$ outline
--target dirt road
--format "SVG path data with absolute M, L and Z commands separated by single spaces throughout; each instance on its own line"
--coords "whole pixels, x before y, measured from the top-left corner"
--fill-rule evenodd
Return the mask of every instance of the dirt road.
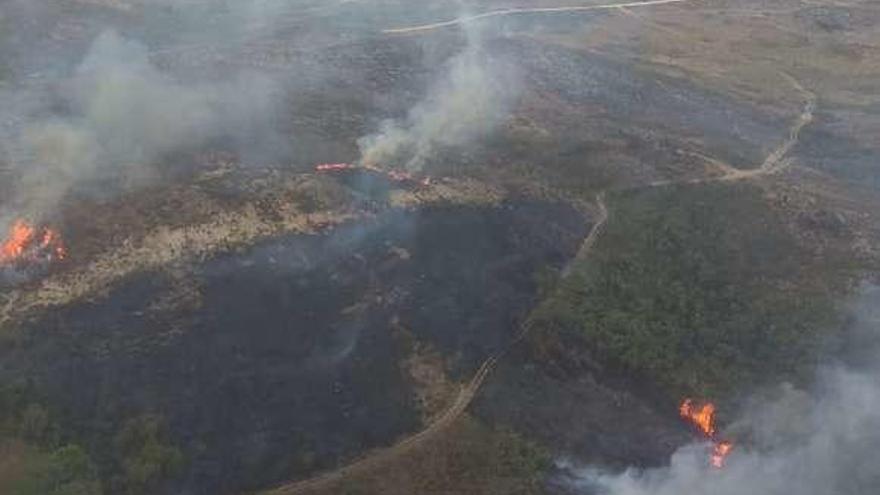
M 454 401 L 441 416 L 418 433 L 404 439 L 390 447 L 375 450 L 359 460 L 337 470 L 324 473 L 316 477 L 288 484 L 266 492 L 263 495 L 286 495 L 303 493 L 328 488 L 333 484 L 356 474 L 368 472 L 397 457 L 405 454 L 418 445 L 440 434 L 463 414 L 478 392 L 486 379 L 505 355 L 527 336 L 530 328 L 529 324 L 524 324 L 521 331 L 513 341 L 499 353 L 488 358 L 481 366 L 470 381 L 462 388 Z M 599 211 L 599 217 L 592 227 L 575 258 L 577 260 L 584 259 L 597 241 L 608 218 L 608 211 L 604 203 L 605 192 L 599 192 L 596 197 L 596 204 Z M 563 277 L 567 275 L 570 268 L 566 267 Z
M 505 349 L 487 359 L 467 385 L 462 388 L 455 400 L 439 418 L 422 430 L 390 447 L 375 450 L 353 463 L 306 480 L 291 483 L 269 491 L 264 495 L 291 495 L 329 488 L 333 484 L 356 474 L 368 472 L 401 455 L 408 453 L 411 449 L 441 433 L 465 412 L 487 378 L 504 356 L 517 344 L 527 336 L 531 326 L 525 323 L 521 332 Z M 790 75 L 781 74 L 805 100 L 804 107 L 790 128 L 789 137 L 770 152 L 760 166 L 753 169 L 740 170 L 715 160 L 716 164 L 724 171 L 723 175 L 702 179 L 671 181 L 660 181 L 648 184 L 648 187 L 661 187 L 671 185 L 728 182 L 762 177 L 779 172 L 790 162 L 785 157 L 797 143 L 802 129 L 812 121 L 816 103 L 816 95 L 806 89 Z M 576 262 L 586 259 L 603 231 L 609 217 L 609 212 L 605 201 L 606 191 L 597 193 L 595 200 L 599 215 L 573 261 L 564 270 L 563 277 L 567 276 Z
M 600 191 L 595 198 L 595 203 L 598 210 L 598 218 L 592 227 L 588 235 L 582 243 L 581 247 L 572 260 L 567 264 L 562 273 L 563 278 L 569 276 L 571 269 L 581 261 L 585 259 L 601 234 L 608 219 L 609 212 L 605 203 L 606 191 Z
M 283 495 L 303 493 L 324 488 L 357 474 L 369 472 L 398 456 L 408 453 L 411 449 L 441 433 L 456 420 L 465 410 L 473 399 L 485 380 L 497 363 L 498 358 L 494 356 L 486 360 L 468 384 L 462 388 L 452 405 L 445 412 L 426 428 L 388 448 L 376 450 L 361 459 L 339 469 L 325 473 L 316 477 L 293 483 L 265 492 L 264 495 Z
M 687 2 L 691 2 L 695 0 L 651 0 L 647 1 L 618 3 L 595 5 L 558 7 L 530 8 L 515 8 L 492 11 L 470 16 L 462 17 L 446 21 L 416 26 L 389 29 L 381 31 L 385 34 L 408 34 L 433 30 L 468 23 L 473 21 L 495 17 L 513 15 L 548 13 L 576 12 L 644 7 Z
M 703 159 L 720 170 L 722 175 L 714 177 L 692 179 L 683 181 L 675 180 L 656 181 L 649 184 L 650 187 L 658 187 L 677 184 L 702 184 L 718 182 L 729 182 L 761 177 L 778 173 L 786 169 L 792 162 L 786 157 L 799 141 L 801 130 L 814 121 L 814 113 L 816 105 L 816 95 L 802 86 L 795 78 L 785 72 L 780 72 L 780 77 L 784 78 L 804 100 L 804 107 L 790 128 L 789 137 L 770 152 L 760 166 L 750 169 L 738 169 L 716 159 L 697 153 L 692 154 Z

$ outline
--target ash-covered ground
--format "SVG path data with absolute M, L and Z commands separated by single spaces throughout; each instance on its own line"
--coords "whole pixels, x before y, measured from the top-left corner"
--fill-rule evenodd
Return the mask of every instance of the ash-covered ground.
M 780 494 L 795 486 L 776 479 L 813 451 L 758 439 L 757 402 L 787 405 L 788 390 L 814 396 L 802 419 L 822 416 L 830 362 L 851 356 L 854 331 L 865 329 L 863 296 L 876 274 L 880 44 L 880 11 L 871 2 L 852 0 L 825 7 L 807 1 L 705 0 L 633 3 L 623 7 L 585 1 L 563 7 L 548 1 L 259 1 L 0 0 L 0 226 L 32 225 L 31 237 L 0 241 L 0 492 L 16 494 L 161 494 L 242 493 L 279 487 L 278 493 L 664 493 L 699 490 L 714 473 L 694 454 L 699 437 L 677 414 L 679 401 L 688 396 L 717 403 L 719 430 L 737 442 L 725 484 L 765 458 L 778 460 L 779 471 L 761 473 L 754 489 Z M 851 442 L 832 429 L 787 438 L 830 441 L 851 456 L 874 441 Z M 842 493 L 862 494 L 875 473 L 868 465 Z M 841 480 L 853 471 L 834 464 L 827 479 Z M 316 165 L 340 163 L 349 169 L 316 169 Z
M 60 308 L 28 324 L 16 349 L 3 355 L 6 380 L 28 379 L 66 413 L 65 424 L 84 437 L 99 439 L 119 429 L 124 414 L 140 410 L 164 417 L 172 439 L 189 461 L 188 475 L 175 490 L 218 493 L 253 489 L 286 479 L 293 467 L 301 476 L 339 464 L 372 447 L 384 445 L 419 428 L 411 381 L 399 364 L 407 357 L 401 333 L 408 333 L 451 356 L 450 370 L 461 377 L 472 373 L 484 359 L 509 343 L 536 295 L 534 275 L 538 269 L 560 268 L 576 249 L 585 226 L 582 216 L 567 206 L 528 201 L 506 203 L 490 209 L 441 206 L 411 213 L 388 213 L 317 236 L 287 236 L 255 245 L 240 254 L 226 254 L 175 273 L 149 272 L 132 276 L 99 301 Z

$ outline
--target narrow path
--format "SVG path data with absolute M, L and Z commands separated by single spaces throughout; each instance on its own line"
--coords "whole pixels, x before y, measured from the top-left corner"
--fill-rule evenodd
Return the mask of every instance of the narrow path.
M 441 434 L 461 416 L 473 400 L 487 378 L 505 355 L 527 336 L 530 326 L 525 323 L 520 332 L 513 341 L 497 354 L 490 357 L 483 363 L 473 377 L 459 392 L 456 398 L 444 413 L 424 429 L 389 447 L 372 451 L 360 459 L 339 469 L 321 474 L 315 477 L 282 486 L 264 493 L 264 495 L 286 495 L 303 493 L 328 487 L 351 476 L 368 472 L 399 456 L 407 453 L 420 444 Z M 604 203 L 605 191 L 596 194 L 596 203 L 599 210 L 599 217 L 590 230 L 575 258 L 580 259 L 585 258 L 597 241 L 608 218 L 608 211 Z
M 595 5 L 579 6 L 530 8 L 515 8 L 492 11 L 470 16 L 462 17 L 446 21 L 416 26 L 388 29 L 381 31 L 385 34 L 405 34 L 435 30 L 441 28 L 463 24 L 478 20 L 494 17 L 522 14 L 553 13 L 605 10 L 653 6 L 695 1 L 693 0 L 649 0 L 645 1 Z
M 335 470 L 320 474 L 315 477 L 292 483 L 264 492 L 264 495 L 291 495 L 329 488 L 332 484 L 357 474 L 369 472 L 385 463 L 409 452 L 414 448 L 440 434 L 464 413 L 479 391 L 486 379 L 505 355 L 527 336 L 531 328 L 527 320 L 518 335 L 505 349 L 487 359 L 467 385 L 462 388 L 455 400 L 441 416 L 422 430 L 389 447 L 375 450 L 367 454 L 359 460 Z M 674 181 L 660 181 L 647 184 L 650 188 L 681 184 L 701 184 L 719 182 L 729 182 L 761 177 L 777 173 L 790 163 L 785 157 L 797 143 L 802 129 L 812 121 L 816 103 L 816 95 L 806 89 L 789 74 L 780 73 L 805 100 L 804 108 L 790 128 L 789 137 L 770 153 L 758 168 L 746 170 L 740 170 L 720 162 L 725 175 L 710 178 Z M 607 224 L 609 213 L 605 200 L 607 191 L 600 191 L 594 199 L 599 215 L 573 261 L 564 270 L 562 276 L 567 277 L 575 263 L 587 258 Z
M 601 191 L 595 195 L 595 203 L 599 213 L 598 218 L 587 236 L 582 243 L 581 247 L 572 259 L 563 270 L 561 276 L 564 278 L 568 277 L 573 267 L 586 258 L 595 243 L 601 234 L 608 219 L 609 213 L 605 201 L 606 191 Z
M 729 182 L 761 177 L 775 174 L 784 171 L 791 163 L 788 154 L 800 140 L 800 134 L 804 127 L 813 122 L 817 96 L 812 92 L 803 87 L 795 78 L 784 72 L 779 72 L 780 76 L 790 83 L 795 91 L 799 93 L 804 101 L 804 108 L 790 128 L 788 138 L 770 152 L 760 166 L 750 169 L 738 169 L 716 159 L 697 153 L 692 154 L 708 162 L 723 172 L 722 176 L 684 180 L 670 180 L 650 182 L 649 187 L 658 187 L 677 184 L 702 184 L 718 182 Z
M 469 405 L 487 377 L 494 368 L 498 360 L 496 355 L 486 360 L 468 384 L 462 388 L 452 405 L 437 419 L 426 428 L 390 447 L 374 451 L 359 460 L 334 471 L 330 471 L 312 478 L 297 482 L 291 483 L 264 493 L 266 495 L 283 495 L 303 493 L 327 487 L 354 475 L 369 472 L 398 456 L 408 453 L 411 449 L 426 441 L 433 439 L 459 418 Z

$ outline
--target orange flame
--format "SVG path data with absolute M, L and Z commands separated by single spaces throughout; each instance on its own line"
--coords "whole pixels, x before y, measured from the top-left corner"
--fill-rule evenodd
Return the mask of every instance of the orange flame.
M 710 462 L 712 466 L 719 469 L 723 467 L 726 457 L 729 455 L 733 448 L 733 442 L 726 440 L 715 442 L 710 458 Z
M 341 170 L 353 169 L 357 168 L 353 165 L 344 163 L 333 163 L 331 164 L 320 164 L 316 166 L 316 171 L 322 172 Z
M 707 402 L 697 407 L 692 399 L 685 399 L 679 407 L 679 412 L 680 416 L 698 428 L 704 436 L 713 442 L 713 447 L 710 456 L 710 464 L 716 468 L 723 468 L 726 457 L 730 454 L 734 446 L 734 442 L 728 440 L 720 439 L 716 437 L 717 430 L 715 422 L 715 416 L 716 408 L 713 403 Z
M 715 433 L 715 406 L 711 403 L 706 403 L 697 409 L 692 399 L 687 399 L 680 405 L 680 413 L 681 417 L 689 421 L 700 429 L 705 436 L 712 437 Z
M 62 238 L 58 232 L 46 227 L 39 229 L 24 220 L 20 219 L 14 222 L 10 228 L 7 238 L 0 246 L 0 266 L 24 261 L 29 262 L 61 260 L 65 258 L 67 253 Z
M 18 258 L 23 254 L 26 247 L 31 243 L 35 233 L 35 229 L 22 220 L 17 220 L 11 227 L 7 240 L 0 247 L 0 263 L 5 263 Z

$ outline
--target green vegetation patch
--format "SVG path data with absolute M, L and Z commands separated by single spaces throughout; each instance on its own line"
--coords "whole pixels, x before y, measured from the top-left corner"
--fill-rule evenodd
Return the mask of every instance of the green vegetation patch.
M 596 361 L 660 386 L 673 397 L 691 394 L 720 398 L 754 384 L 782 378 L 795 380 L 808 375 L 828 339 L 840 325 L 834 303 L 835 270 L 829 261 L 818 259 L 794 239 L 764 200 L 759 189 L 747 184 L 658 188 L 615 194 L 608 198 L 610 215 L 606 228 L 590 256 L 567 277 L 532 316 L 537 331 L 532 336 L 533 350 L 553 348 L 547 341 L 579 339 Z M 568 350 L 568 358 L 583 361 L 577 350 Z
M 95 438 L 79 439 L 71 432 L 63 431 L 57 415 L 41 405 L 46 402 L 23 386 L 0 383 L 0 494 L 21 495 L 100 495 L 108 493 L 126 495 L 143 495 L 157 493 L 180 473 L 185 462 L 181 451 L 170 443 L 164 422 L 161 417 L 147 414 L 133 417 L 121 424 L 111 439 Z M 91 455 L 82 445 L 91 445 Z
M 59 426 L 50 413 L 25 387 L 11 384 L 0 384 L 0 493 L 14 495 L 101 495 L 103 491 L 96 467 L 86 451 L 78 445 L 70 442 L 60 432 Z
M 9 493 L 13 495 L 102 495 L 101 484 L 97 477 L 95 468 L 86 452 L 80 447 L 73 445 L 66 445 L 49 452 L 44 452 L 32 447 L 25 447 L 20 451 L 22 468 L 18 478 L 10 481 Z
M 541 495 L 545 493 L 545 478 L 552 465 L 552 458 L 548 451 L 507 429 L 490 427 L 472 417 L 465 415 L 460 418 L 443 434 L 384 465 L 370 472 L 349 477 L 332 486 L 314 491 L 311 495 L 353 495 L 470 494 L 499 495 Z

